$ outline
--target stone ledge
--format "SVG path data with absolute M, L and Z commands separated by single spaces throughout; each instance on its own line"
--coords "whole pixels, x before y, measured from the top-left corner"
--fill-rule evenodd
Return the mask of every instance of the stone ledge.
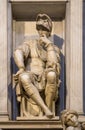
M 47 118 L 49 117 L 43 116 L 37 116 L 39 117 L 35 116 L 37 117 L 31 116 L 29 117 L 17 117 L 16 120 L 19 121 L 59 121 L 59 116 L 56 116 L 51 119 Z
M 55 129 L 62 130 L 62 126 L 60 121 L 56 121 L 55 119 L 55 121 L 49 120 L 42 120 L 44 121 L 40 120 L 38 121 L 34 120 L 29 120 L 31 121 L 0 121 L 0 128 L 3 129 L 25 129 L 23 130 L 28 129 Z
M 85 122 L 85 116 L 79 116 L 79 121 L 80 123 Z
M 39 1 L 51 2 L 49 1 L 58 2 L 68 2 L 68 0 L 8 0 L 11 2 L 36 2 L 34 1 L 39 2 L 37 1 L 41 2 Z
M 10 0 L 9 2 L 11 3 L 12 7 L 13 14 L 13 18 L 17 20 L 18 21 L 35 21 L 36 15 L 40 12 L 46 13 L 51 17 L 53 21 L 57 20 L 61 20 L 65 18 L 65 12 L 67 0 Z
M 46 129 L 44 130 L 49 129 L 63 130 L 61 122 L 59 119 L 52 119 L 48 120 L 50 119 L 45 119 L 41 120 L 40 118 L 39 120 L 33 119 L 29 119 L 31 120 L 26 120 L 22 121 L 24 120 L 20 121 L 9 121 L 11 120 L 7 121 L 0 121 L 0 128 L 2 129 L 6 129 L 4 130 L 9 129 L 7 130 L 11 129 L 9 130 L 14 129 L 14 130 L 17 129 L 15 130 L 19 129 L 23 130 L 28 129 L 28 130 L 33 129 Z M 85 122 L 85 116 L 79 116 L 79 121 L 80 123 Z

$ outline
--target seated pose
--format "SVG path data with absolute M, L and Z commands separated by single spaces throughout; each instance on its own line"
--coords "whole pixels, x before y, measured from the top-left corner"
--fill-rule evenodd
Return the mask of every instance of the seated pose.
M 52 118 L 53 116 L 52 108 L 52 104 L 54 100 L 57 100 L 58 96 L 58 87 L 60 82 L 59 78 L 60 72 L 60 52 L 59 48 L 54 46 L 53 44 L 49 39 L 52 29 L 52 22 L 49 16 L 45 14 L 38 14 L 36 21 L 36 28 L 37 30 L 39 35 L 39 39 L 32 40 L 28 41 L 26 41 L 15 50 L 14 54 L 14 58 L 15 62 L 19 69 L 17 73 L 14 76 L 15 81 L 19 83 L 18 84 L 24 92 L 25 96 L 30 100 L 29 102 L 36 104 L 40 107 L 44 114 L 45 115 L 49 118 Z M 44 89 L 44 100 L 40 94 Z M 38 116 L 40 114 L 36 112 L 34 115 Z M 27 115 L 26 112 L 25 115 Z

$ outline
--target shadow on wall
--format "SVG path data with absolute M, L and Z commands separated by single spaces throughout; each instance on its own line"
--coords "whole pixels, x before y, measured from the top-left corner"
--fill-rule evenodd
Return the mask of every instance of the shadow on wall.
M 61 72 L 60 76 L 61 82 L 59 90 L 59 98 L 57 102 L 56 101 L 57 115 L 60 115 L 60 113 L 65 107 L 65 91 L 66 93 L 65 89 L 66 91 L 65 85 L 66 87 L 65 82 L 65 57 L 61 51 Z M 54 44 L 58 46 L 60 49 L 61 50 L 62 50 L 63 42 L 64 44 L 64 39 L 63 39 L 60 37 L 56 35 L 55 34 L 53 40 L 54 38 Z
M 12 76 L 11 74 L 11 80 L 9 85 L 8 85 L 8 109 L 10 117 L 10 119 L 16 119 L 16 115 L 19 115 L 16 113 L 18 113 L 17 109 L 16 105 L 17 106 L 16 102 L 16 98 L 15 89 L 13 82 L 13 74 L 15 74 L 16 73 L 18 69 L 14 62 L 14 60 L 12 56 L 11 55 L 10 63 L 10 67 L 9 65 L 11 72 Z M 10 106 L 11 104 L 11 107 L 9 107 Z M 13 69 L 13 67 L 14 67 L 14 68 Z
M 24 22 L 16 22 L 14 23 L 15 27 L 13 30 L 13 48 L 11 49 L 15 50 L 19 45 L 23 43 L 24 39 L 24 36 L 25 26 Z M 13 120 L 16 120 L 16 118 L 19 114 L 19 112 L 18 109 L 19 111 L 18 107 L 19 109 L 19 104 L 16 99 L 16 89 L 15 91 L 16 87 L 14 82 L 12 82 L 12 95 L 13 93 L 12 98 L 12 116 Z M 14 61 L 13 55 L 12 53 L 11 62 L 12 76 L 14 75 L 12 74 L 17 74 L 15 73 L 19 70 L 18 69 Z
M 83 3 L 83 30 L 82 28 L 83 32 L 83 110 L 85 115 L 85 0 Z

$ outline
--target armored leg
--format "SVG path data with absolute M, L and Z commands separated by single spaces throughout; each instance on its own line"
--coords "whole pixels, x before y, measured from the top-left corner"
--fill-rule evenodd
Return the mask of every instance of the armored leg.
M 56 91 L 56 76 L 55 72 L 51 71 L 49 73 L 48 71 L 47 78 L 47 83 L 45 91 L 45 95 L 46 99 L 45 97 L 46 104 L 51 111 L 52 111 L 52 103 L 55 97 Z
M 53 116 L 53 115 L 46 105 L 45 104 L 40 95 L 36 87 L 32 84 L 29 73 L 24 73 L 20 75 L 20 80 L 22 85 L 28 96 L 38 104 L 42 109 L 47 117 L 52 118 Z

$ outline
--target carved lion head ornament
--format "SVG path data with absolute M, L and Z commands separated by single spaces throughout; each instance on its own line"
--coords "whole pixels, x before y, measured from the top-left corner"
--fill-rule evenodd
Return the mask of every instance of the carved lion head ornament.
M 52 29 L 52 21 L 50 17 L 46 14 L 38 14 L 36 20 L 36 29 L 39 30 L 41 29 L 47 31 L 51 33 Z

